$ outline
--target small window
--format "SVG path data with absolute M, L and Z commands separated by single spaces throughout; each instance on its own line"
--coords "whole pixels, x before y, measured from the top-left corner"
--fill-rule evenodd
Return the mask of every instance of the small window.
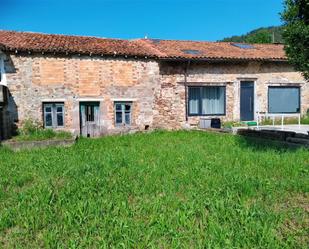
M 254 49 L 254 46 L 250 44 L 240 43 L 231 43 L 231 45 L 232 45 L 239 48 L 244 49 Z
M 131 121 L 132 103 L 130 102 L 119 102 L 115 103 L 115 124 L 118 125 L 131 125 Z
M 286 87 L 274 86 L 270 86 L 268 90 L 268 112 L 271 113 L 299 113 L 300 111 L 300 88 L 298 87 Z
M 189 100 L 188 107 L 189 115 L 194 116 L 221 115 L 225 115 L 225 86 L 201 86 L 197 87 L 189 87 L 188 96 Z
M 43 104 L 44 118 L 44 127 L 47 128 L 56 128 L 63 127 L 64 125 L 64 103 L 45 103 Z
M 0 83 L 2 80 L 3 76 L 2 75 L 4 72 L 4 63 L 2 58 L 0 56 Z
M 0 106 L 4 106 L 6 104 L 7 100 L 7 90 L 5 86 L 0 85 Z
M 94 115 L 95 117 L 94 112 L 94 107 L 96 106 L 92 105 L 87 105 L 85 111 L 86 117 L 86 121 L 90 122 L 94 122 Z
M 183 53 L 191 55 L 198 55 L 202 54 L 202 52 L 198 50 L 188 49 L 184 50 L 182 50 Z

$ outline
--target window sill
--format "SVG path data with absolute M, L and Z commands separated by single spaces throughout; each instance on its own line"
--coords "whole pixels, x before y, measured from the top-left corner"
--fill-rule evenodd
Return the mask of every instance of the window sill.
M 130 128 L 133 126 L 131 125 L 127 125 L 119 124 L 115 124 L 115 128 Z
M 188 117 L 206 117 L 221 116 L 226 116 L 226 114 L 189 114 Z

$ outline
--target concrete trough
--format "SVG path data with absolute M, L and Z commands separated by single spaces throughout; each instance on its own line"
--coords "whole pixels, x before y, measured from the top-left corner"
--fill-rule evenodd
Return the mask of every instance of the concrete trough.
M 70 139 L 66 139 L 58 140 L 55 139 L 38 141 L 13 141 L 7 140 L 2 142 L 1 144 L 6 147 L 14 151 L 26 150 L 31 149 L 40 148 L 44 148 L 52 146 L 59 147 L 67 147 L 71 146 L 75 143 L 76 139 L 74 138 Z

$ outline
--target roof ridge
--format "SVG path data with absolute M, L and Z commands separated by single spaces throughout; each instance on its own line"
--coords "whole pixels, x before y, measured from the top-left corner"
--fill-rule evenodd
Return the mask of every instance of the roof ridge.
M 46 36 L 57 36 L 72 37 L 79 38 L 77 37 L 86 38 L 92 38 L 105 40 L 109 40 L 130 41 L 150 41 L 155 40 L 164 41 L 185 42 L 200 43 L 221 44 L 228 44 L 235 43 L 253 45 L 280 45 L 282 46 L 284 44 L 278 43 L 255 43 L 241 42 L 225 41 L 227 42 L 221 41 L 193 40 L 183 39 L 185 40 L 179 39 L 170 39 L 150 38 L 139 38 L 133 39 L 113 38 L 103 37 L 86 35 L 68 34 L 58 34 L 48 33 L 33 31 L 24 31 L 10 30 L 6 30 L 0 29 L 0 32 L 18 33 L 23 34 L 34 34 Z
M 151 38 L 143 38 L 139 40 L 145 40 L 149 41 L 156 40 L 161 41 L 165 41 L 170 42 L 168 41 L 180 42 L 184 42 L 201 43 L 218 44 L 229 44 L 233 43 L 240 44 L 257 45 L 284 45 L 281 43 L 254 43 L 242 42 L 224 41 L 218 41 L 196 40 L 192 40 L 184 39 L 186 40 L 176 39 L 169 39 Z
M 115 38 L 102 37 L 96 36 L 85 35 L 67 34 L 61 34 L 47 33 L 32 31 L 22 31 L 10 30 L 6 30 L 0 29 L 0 32 L 12 33 L 27 34 L 33 34 L 47 36 L 58 36 L 67 37 L 84 38 L 92 38 L 106 40 L 113 40 L 126 41 L 130 41 L 129 39 Z

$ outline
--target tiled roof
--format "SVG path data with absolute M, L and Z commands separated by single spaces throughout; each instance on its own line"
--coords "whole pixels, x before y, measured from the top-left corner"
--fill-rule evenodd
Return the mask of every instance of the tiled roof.
M 122 55 L 147 56 L 147 55 L 152 56 L 153 54 L 149 49 L 135 41 L 115 39 L 108 39 L 92 37 L 46 34 L 27 32 L 3 31 L 0 30 L 0 44 L 4 45 L 6 50 L 19 51 L 45 52 L 66 53 L 86 54 L 109 55 L 115 55 L 113 54 Z
M 188 41 L 170 40 L 148 39 L 129 40 L 113 39 L 79 36 L 57 35 L 26 32 L 4 31 L 0 31 L 0 47 L 4 50 L 13 51 L 65 53 L 72 54 L 117 55 L 145 57 L 174 60 L 178 59 L 203 60 L 258 60 L 281 61 L 287 60 L 282 44 L 255 44 L 249 45 L 226 42 L 204 42 Z
M 228 59 L 239 60 L 287 60 L 284 50 L 284 46 L 281 44 L 248 44 L 225 42 L 204 42 L 190 41 L 168 40 L 156 40 L 145 40 L 145 42 L 150 43 L 158 50 L 166 55 L 166 57 L 170 58 L 197 59 L 215 59 L 230 60 Z

